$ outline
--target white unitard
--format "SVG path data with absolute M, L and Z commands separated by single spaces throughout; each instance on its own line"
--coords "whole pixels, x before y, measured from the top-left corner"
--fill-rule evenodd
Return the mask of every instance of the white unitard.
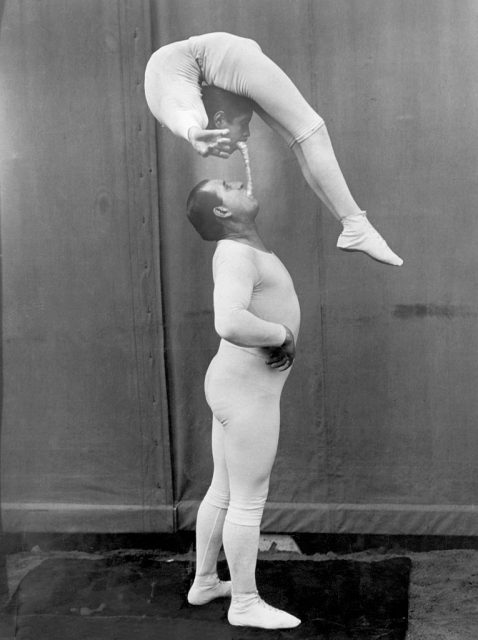
M 362 251 L 379 261 L 399 266 L 404 262 L 388 246 L 385 241 L 369 222 L 351 194 L 337 160 L 324 121 L 307 102 L 290 79 L 261 49 L 255 41 L 230 34 L 220 32 L 197 36 L 162 47 L 151 56 L 145 71 L 145 95 L 151 111 L 159 121 L 177 135 L 187 139 L 191 128 L 207 129 L 208 119 L 201 97 L 201 83 L 215 86 L 255 101 L 254 109 L 265 122 L 284 138 L 295 154 L 305 179 L 318 197 L 345 227 L 336 245 L 343 250 Z
M 147 65 L 145 75 L 145 94 L 150 109 L 156 118 L 178 136 L 188 139 L 188 131 L 192 126 L 207 129 L 208 119 L 201 98 L 201 82 L 212 85 L 253 100 L 257 106 L 256 111 L 268 124 L 285 138 L 289 146 L 305 140 L 324 124 L 323 119 L 313 110 L 287 75 L 269 58 L 263 53 L 259 45 L 253 40 L 226 33 L 219 32 L 201 35 L 163 46 L 152 55 Z
M 281 346 L 285 339 L 285 324 L 297 338 L 300 320 L 299 304 L 290 275 L 282 263 L 275 254 L 259 250 L 233 240 L 220 240 L 213 259 L 215 324 L 219 335 L 223 336 L 217 353 L 208 369 L 205 382 L 206 397 L 213 414 L 213 442 L 214 474 L 205 501 L 219 508 L 227 509 L 226 521 L 241 525 L 259 526 L 268 491 L 270 474 L 277 450 L 280 416 L 279 406 L 281 391 L 291 369 L 282 372 L 265 364 L 269 356 L 265 347 Z

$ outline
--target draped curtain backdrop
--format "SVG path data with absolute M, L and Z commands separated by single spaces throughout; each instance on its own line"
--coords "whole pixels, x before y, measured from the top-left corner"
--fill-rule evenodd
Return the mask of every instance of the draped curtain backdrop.
M 186 142 L 156 126 L 143 101 L 142 72 L 150 52 L 167 43 L 207 31 L 227 31 L 257 40 L 263 50 L 285 70 L 326 121 L 339 161 L 355 198 L 406 264 L 400 269 L 383 266 L 359 254 L 345 254 L 334 248 L 340 227 L 306 185 L 291 150 L 255 116 L 249 146 L 262 235 L 291 271 L 301 303 L 303 320 L 296 363 L 283 394 L 281 438 L 263 523 L 266 531 L 356 533 L 474 535 L 478 529 L 477 490 L 478 346 L 476 289 L 478 277 L 478 129 L 475 124 L 478 99 L 478 5 L 471 0 L 161 0 L 135 2 L 24 0 L 6 3 L 0 38 L 2 57 L 2 201 L 4 393 L 2 440 L 3 523 L 6 529 L 149 531 L 193 528 L 197 508 L 211 478 L 210 415 L 203 393 L 203 377 L 219 343 L 213 327 L 211 258 L 215 246 L 202 241 L 185 218 L 185 201 L 190 189 L 202 178 L 244 179 L 244 168 L 238 154 L 226 161 L 196 157 Z
M 6 530 L 61 531 L 146 531 L 173 528 L 173 505 L 163 352 L 162 314 L 159 277 L 157 186 L 154 126 L 144 101 L 142 78 L 151 49 L 149 3 L 96 0 L 23 0 L 6 2 L 0 38 L 1 62 L 0 93 L 2 157 L 1 172 L 2 203 L 4 392 L 2 440 L 2 501 Z

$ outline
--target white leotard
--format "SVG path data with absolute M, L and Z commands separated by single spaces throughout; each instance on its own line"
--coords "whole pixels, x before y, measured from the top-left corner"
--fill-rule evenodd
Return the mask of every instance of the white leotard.
M 215 325 L 219 335 L 228 336 L 227 340 L 239 346 L 257 348 L 279 346 L 285 341 L 285 324 L 297 338 L 300 321 L 300 313 L 298 301 L 290 275 L 280 260 L 274 253 L 259 250 L 240 242 L 232 240 L 220 240 L 213 259 Z
M 252 99 L 256 104 L 256 111 L 267 123 L 284 137 L 290 146 L 307 138 L 324 124 L 323 119 L 310 106 L 286 74 L 269 58 L 262 52 L 260 46 L 253 40 L 222 32 L 196 36 L 166 45 L 153 53 L 147 65 L 145 75 L 145 92 L 148 105 L 156 118 L 178 136 L 188 139 L 188 131 L 193 125 L 203 129 L 207 128 L 208 120 L 201 98 L 201 82 L 206 83 Z
M 280 371 L 267 365 L 267 346 L 278 346 L 283 343 L 285 336 L 283 325 L 287 325 L 297 339 L 301 312 L 290 274 L 277 256 L 232 240 L 221 240 L 218 245 L 213 261 L 215 325 L 222 338 L 219 348 L 208 369 L 205 382 L 206 397 L 213 414 L 213 441 L 214 477 L 205 499 L 219 508 L 228 508 L 226 520 L 253 527 L 260 523 L 269 485 L 269 479 L 276 452 L 279 433 L 281 392 L 291 370 Z

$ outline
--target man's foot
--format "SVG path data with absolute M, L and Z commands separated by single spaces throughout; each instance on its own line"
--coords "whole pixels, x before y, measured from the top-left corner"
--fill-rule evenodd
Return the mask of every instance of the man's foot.
M 367 254 L 374 259 L 380 262 L 396 266 L 402 266 L 403 260 L 391 250 L 385 241 L 367 219 L 365 212 L 357 214 L 348 216 L 342 219 L 344 229 L 337 240 L 337 247 L 346 251 L 361 251 Z
M 200 576 L 196 577 L 188 593 L 187 598 L 189 604 L 196 605 L 203 605 L 208 603 L 217 598 L 231 597 L 231 581 L 220 581 L 217 575 L 213 577 L 205 576 Z
M 262 600 L 257 593 L 252 594 L 246 594 L 233 597 L 228 613 L 228 620 L 231 625 L 236 626 L 244 626 L 268 629 L 287 629 L 297 627 L 301 622 L 301 620 L 286 612 L 269 605 Z

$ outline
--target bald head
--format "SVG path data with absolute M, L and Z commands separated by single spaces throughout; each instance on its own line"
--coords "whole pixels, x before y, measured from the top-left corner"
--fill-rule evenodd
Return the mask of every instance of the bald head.
M 259 210 L 259 203 L 253 196 L 248 194 L 242 182 L 232 182 L 219 179 L 205 180 L 194 187 L 187 200 L 187 214 L 189 219 L 203 239 L 216 241 L 226 237 L 232 233 L 241 233 L 254 226 L 254 222 Z
M 187 214 L 188 218 L 196 230 L 204 240 L 215 241 L 221 239 L 223 232 L 223 228 L 220 222 L 214 214 L 214 208 L 222 205 L 222 200 L 217 194 L 215 190 L 205 189 L 211 182 L 208 178 L 197 184 L 191 191 L 187 200 Z

